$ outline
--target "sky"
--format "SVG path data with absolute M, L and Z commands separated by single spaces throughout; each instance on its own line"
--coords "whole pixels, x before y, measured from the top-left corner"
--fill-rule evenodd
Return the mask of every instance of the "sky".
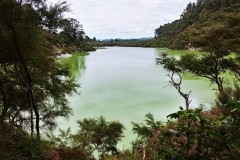
M 186 7 L 189 2 L 194 2 L 197 0 L 67 0 L 72 10 L 71 13 L 64 14 L 66 17 L 75 18 L 82 24 L 86 34 L 91 38 L 95 37 L 98 39 L 122 38 L 125 39 L 130 38 L 153 37 L 155 29 L 164 24 L 169 23 L 177 19 L 179 19 L 181 14 Z M 60 1 L 56 0 L 49 0 L 49 2 L 55 3 Z

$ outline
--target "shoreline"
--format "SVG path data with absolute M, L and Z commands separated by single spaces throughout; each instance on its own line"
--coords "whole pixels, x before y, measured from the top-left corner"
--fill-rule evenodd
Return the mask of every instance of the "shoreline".
M 66 53 L 67 54 L 62 54 L 57 56 L 57 58 L 67 58 L 72 57 L 72 54 Z

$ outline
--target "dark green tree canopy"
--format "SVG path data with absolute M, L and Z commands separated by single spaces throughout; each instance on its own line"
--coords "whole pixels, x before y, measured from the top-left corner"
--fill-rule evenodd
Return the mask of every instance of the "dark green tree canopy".
M 62 77 L 70 77 L 69 68 L 54 60 L 55 54 L 53 51 L 53 45 L 48 40 L 49 33 L 38 26 L 38 13 L 33 6 L 29 5 L 32 1 L 13 1 L 3 0 L 0 4 L 0 55 L 1 59 L 0 64 L 0 71 L 1 75 L 0 82 L 0 101 L 0 121 L 2 126 L 9 123 L 17 127 L 26 128 L 30 126 L 32 135 L 34 132 L 40 137 L 40 128 L 52 129 L 56 126 L 55 119 L 58 117 L 67 117 L 72 113 L 67 100 L 66 95 L 72 95 L 76 90 L 79 85 L 75 83 L 74 79 L 64 78 Z M 41 1 L 33 1 L 34 5 Z
M 230 24 L 234 24 L 232 20 L 235 18 L 234 22 L 239 23 L 239 18 L 238 16 L 240 12 L 239 8 L 240 4 L 240 0 L 233 0 L 229 1 L 221 0 L 199 0 L 195 3 L 189 3 L 186 8 L 180 16 L 180 19 L 173 21 L 173 22 L 162 25 L 154 31 L 157 39 L 167 38 L 170 42 L 169 45 L 164 47 L 169 47 L 173 49 L 188 49 L 193 44 L 191 40 L 191 36 L 189 33 L 194 27 L 200 33 L 209 31 L 210 30 L 215 31 L 214 34 L 222 34 L 222 38 L 231 36 L 235 37 L 239 37 L 239 35 L 233 35 L 228 32 L 237 33 L 237 29 L 236 27 L 240 25 L 235 24 L 234 27 L 236 29 L 230 29 L 232 28 Z M 209 38 L 212 38 L 213 42 L 215 42 L 216 38 L 213 34 L 208 34 Z M 225 30 L 227 25 L 229 26 L 228 30 Z M 203 28 L 207 29 L 204 32 Z M 207 36 L 207 34 L 204 35 Z
M 85 37 L 85 33 L 81 24 L 75 19 L 69 18 L 71 19 L 66 19 L 62 22 L 63 26 L 63 31 L 60 32 L 60 34 L 62 34 L 66 35 L 71 42 L 75 42 L 77 40 L 83 40 Z

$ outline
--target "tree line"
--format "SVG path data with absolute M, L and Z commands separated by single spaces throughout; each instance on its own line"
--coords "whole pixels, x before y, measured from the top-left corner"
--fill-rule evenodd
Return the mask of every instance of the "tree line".
M 191 29 L 194 28 L 200 29 L 204 27 L 206 28 L 211 26 L 212 27 L 222 24 L 223 25 L 226 23 L 229 15 L 236 16 L 239 12 L 239 6 L 240 0 L 233 0 L 229 1 L 225 0 L 197 0 L 197 2 L 189 3 L 180 16 L 180 19 L 174 21 L 160 26 L 155 30 L 155 37 L 160 40 L 163 38 L 166 39 L 169 43 L 168 47 L 172 49 L 187 49 L 191 47 L 191 42 L 189 32 L 191 32 Z

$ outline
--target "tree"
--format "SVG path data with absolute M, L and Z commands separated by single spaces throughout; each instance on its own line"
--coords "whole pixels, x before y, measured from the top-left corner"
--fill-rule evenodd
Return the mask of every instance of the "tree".
M 183 68 L 192 73 L 199 76 L 209 79 L 211 82 L 216 84 L 218 88 L 220 101 L 224 104 L 228 101 L 227 95 L 224 90 L 223 83 L 224 77 L 221 76 L 222 73 L 231 72 L 235 74 L 235 75 L 239 75 L 239 71 L 240 67 L 237 58 L 231 57 L 230 54 L 232 52 L 239 53 L 239 48 L 238 44 L 240 43 L 239 35 L 240 27 L 239 28 L 240 20 L 240 16 L 233 14 L 226 14 L 226 24 L 214 24 L 210 26 L 201 29 L 197 28 L 194 28 L 188 32 L 190 32 L 190 40 L 191 44 L 195 47 L 200 47 L 203 52 L 206 52 L 202 56 L 188 55 L 182 56 L 179 62 Z
M 117 121 L 106 121 L 104 117 L 100 117 L 98 118 L 85 118 L 82 120 L 77 121 L 79 129 L 77 133 L 73 134 L 70 133 L 70 129 L 66 130 L 67 131 L 60 130 L 60 134 L 57 138 L 54 134 L 48 134 L 48 136 L 58 150 L 69 149 L 67 150 L 79 151 L 86 159 L 89 158 L 89 159 L 94 158 L 94 153 L 98 153 L 99 159 L 103 160 L 107 154 L 111 153 L 115 156 L 117 154 L 117 150 L 116 146 L 119 140 L 120 141 L 123 137 L 123 135 L 124 125 Z
M 179 66 L 177 59 L 173 57 L 168 56 L 168 54 L 166 53 L 162 53 L 160 56 L 160 58 L 156 58 L 156 61 L 157 65 L 162 65 L 163 68 L 169 72 L 171 72 L 167 75 L 170 79 L 170 82 L 169 80 L 170 85 L 174 87 L 178 92 L 185 100 L 185 106 L 187 111 L 191 102 L 191 100 L 189 100 L 189 98 L 191 91 L 187 94 L 183 93 L 181 90 L 181 86 L 182 80 L 181 73 L 183 73 L 183 68 L 180 67 L 182 66 Z M 177 75 L 179 79 L 179 80 L 178 84 L 175 79 L 174 80 L 174 75 Z
M 141 151 L 143 155 L 143 159 L 151 157 L 151 159 L 156 159 L 157 155 L 156 153 L 157 147 L 158 142 L 159 130 L 163 128 L 164 124 L 160 121 L 156 121 L 151 113 L 149 113 L 145 115 L 146 119 L 145 120 L 145 125 L 144 123 L 140 123 L 140 124 L 132 122 L 133 126 L 132 130 L 133 132 L 133 133 L 137 134 L 138 137 L 137 138 L 133 143 L 132 141 L 133 148 L 133 152 L 134 150 Z M 145 145 L 145 144 L 150 144 L 147 148 Z
M 180 106 L 180 110 L 167 116 L 168 120 L 159 127 L 154 127 L 150 124 L 147 125 L 142 123 L 134 126 L 134 130 L 137 131 L 138 136 L 143 136 L 145 140 L 140 142 L 141 146 L 139 149 L 144 149 L 143 155 L 143 159 L 164 159 L 168 160 L 189 159 L 238 159 L 240 153 L 239 150 L 239 131 L 238 133 L 239 127 L 240 103 L 234 100 L 227 103 L 225 108 L 220 109 L 218 108 L 212 109 L 204 112 L 201 108 L 185 110 Z M 156 124 L 156 122 L 153 117 L 150 120 L 147 116 L 146 121 Z
M 67 118 L 71 113 L 71 109 L 68 105 L 66 95 L 70 95 L 74 93 L 79 85 L 75 83 L 74 79 L 64 78 L 70 76 L 70 73 L 68 67 L 55 61 L 54 58 L 56 54 L 52 51 L 52 45 L 48 41 L 48 32 L 38 27 L 38 15 L 32 6 L 24 3 L 18 3 L 13 0 L 12 1 L 4 0 L 0 3 L 0 49 L 1 53 L 0 70 L 1 75 L 0 82 L 0 101 L 1 99 L 0 108 L 0 115 L 1 127 L 9 123 L 19 128 L 31 128 L 31 134 L 36 133 L 39 138 L 40 136 L 40 128 L 42 127 L 52 129 L 56 126 L 55 119 L 60 116 Z
M 69 19 L 65 19 L 63 22 L 63 31 L 60 32 L 60 34 L 64 34 L 68 37 L 71 42 L 74 42 L 76 40 L 82 40 L 84 39 L 84 35 L 85 33 L 83 29 L 81 24 L 79 24 L 79 23 L 76 19 L 70 18 Z
M 85 36 L 86 41 L 89 42 L 91 41 L 91 38 L 89 36 Z
M 66 12 L 70 12 L 69 3 L 68 5 L 66 1 L 64 1 L 53 4 L 50 4 L 49 6 L 45 3 L 41 6 L 38 7 L 37 12 L 39 16 L 39 23 L 42 27 L 47 29 L 48 31 L 57 33 L 57 30 L 62 27 L 64 20 L 63 13 Z
M 239 28 L 240 20 L 240 16 L 233 14 L 225 14 L 225 24 L 211 24 L 208 26 L 202 28 L 198 25 L 194 25 L 189 28 L 187 32 L 189 36 L 189 41 L 193 47 L 201 49 L 201 54 L 198 55 L 194 54 L 188 54 L 181 56 L 179 60 L 177 60 L 174 58 L 167 58 L 167 56 L 163 54 L 161 58 L 156 60 L 161 64 L 165 67 L 164 68 L 173 73 L 186 72 L 190 73 L 194 75 L 206 78 L 212 83 L 216 84 L 219 92 L 218 98 L 222 104 L 226 104 L 229 99 L 229 97 L 224 88 L 224 73 L 232 73 L 238 77 L 240 72 L 240 67 L 237 56 L 236 57 L 230 56 L 231 52 L 239 53 L 240 33 L 239 35 L 240 27 Z M 173 82 L 172 84 L 177 84 Z
M 87 155 L 90 155 L 96 150 L 99 154 L 100 159 L 103 160 L 105 156 L 105 154 L 111 152 L 114 154 L 118 153 L 117 152 L 117 150 L 116 146 L 119 140 L 120 141 L 123 137 L 123 131 L 124 127 L 120 122 L 116 121 L 107 122 L 104 117 L 101 117 L 97 119 L 93 118 L 85 119 L 77 121 L 77 122 L 79 126 L 79 130 L 75 136 L 74 134 L 74 138 L 76 143 L 76 147 L 80 147 L 82 150 L 87 151 Z

